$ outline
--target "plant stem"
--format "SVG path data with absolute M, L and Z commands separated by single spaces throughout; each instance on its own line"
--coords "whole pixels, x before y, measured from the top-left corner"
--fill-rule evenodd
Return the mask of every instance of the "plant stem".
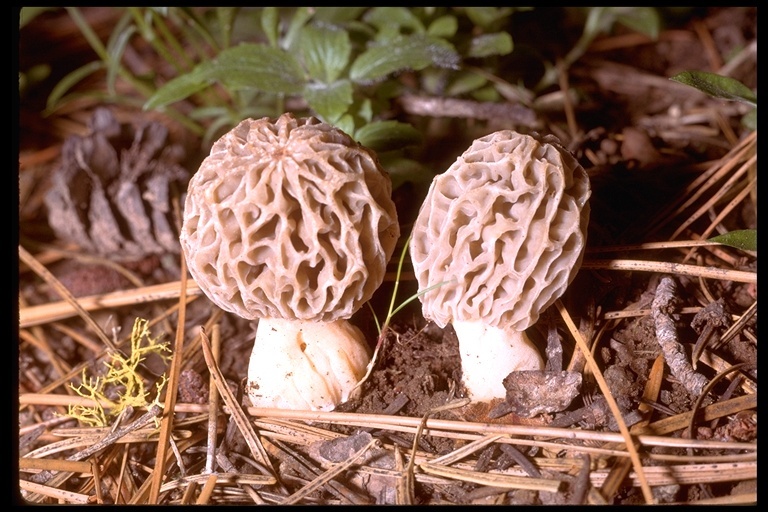
M 170 42 L 179 55 L 179 58 L 174 57 L 166 46 L 162 43 L 162 39 L 156 36 L 147 19 L 139 8 L 135 7 L 129 7 L 128 10 L 135 22 L 145 40 L 147 40 L 155 51 L 169 64 L 175 69 L 177 73 L 181 72 L 183 68 L 191 66 L 183 51 L 178 43 L 174 44 L 173 37 L 166 25 L 162 22 L 162 18 L 154 13 L 152 13 L 152 19 L 155 23 L 155 25 L 165 40 Z M 185 60 L 180 64 L 179 59 Z
M 67 7 L 65 8 L 91 47 L 108 68 L 114 65 L 118 75 L 125 80 L 146 99 L 150 97 L 154 91 L 148 86 L 133 76 L 121 65 L 117 62 L 114 62 L 103 44 L 99 38 L 90 27 L 78 8 L 74 7 Z M 194 134 L 199 136 L 203 134 L 203 129 L 198 125 L 179 113 L 174 109 L 170 107 L 164 110 L 167 115 L 180 123 Z

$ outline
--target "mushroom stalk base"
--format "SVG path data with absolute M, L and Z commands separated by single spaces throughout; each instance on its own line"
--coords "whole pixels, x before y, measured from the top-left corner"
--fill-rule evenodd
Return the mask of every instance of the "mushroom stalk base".
M 504 329 L 491 327 L 479 322 L 456 321 L 452 323 L 459 341 L 462 369 L 462 381 L 470 399 L 475 402 L 488 402 L 494 399 L 506 399 L 506 390 L 502 381 L 510 372 L 525 370 L 542 370 L 545 364 L 539 352 L 524 333 L 513 329 Z
M 262 318 L 259 322 L 248 371 L 247 392 L 253 406 L 300 410 L 332 410 L 339 404 L 348 400 L 356 385 L 365 374 L 370 358 L 369 348 L 362 333 L 345 320 L 329 322 L 290 321 L 278 319 Z

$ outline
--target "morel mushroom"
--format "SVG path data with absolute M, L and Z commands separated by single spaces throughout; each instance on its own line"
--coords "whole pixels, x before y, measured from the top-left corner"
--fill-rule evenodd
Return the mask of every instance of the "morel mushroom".
M 360 330 L 347 321 L 373 294 L 380 285 L 400 232 L 397 215 L 391 196 L 391 183 L 373 152 L 353 141 L 347 134 L 314 118 L 297 118 L 287 112 L 277 119 L 246 119 L 218 140 L 189 183 L 180 240 L 190 272 L 204 293 L 219 307 L 247 319 L 259 319 L 248 371 L 248 393 L 253 406 L 299 409 L 330 410 L 347 399 L 366 371 L 370 358 L 369 347 Z
M 543 370 L 542 356 L 523 331 L 536 322 L 540 313 L 562 295 L 580 267 L 585 243 L 589 212 L 590 185 L 586 171 L 553 136 L 525 135 L 505 130 L 477 139 L 445 172 L 434 179 L 413 228 L 410 251 L 420 291 L 435 287 L 420 295 L 424 317 L 443 327 L 451 322 L 459 339 L 464 387 L 473 401 L 482 402 L 505 397 L 504 378 L 515 370 Z

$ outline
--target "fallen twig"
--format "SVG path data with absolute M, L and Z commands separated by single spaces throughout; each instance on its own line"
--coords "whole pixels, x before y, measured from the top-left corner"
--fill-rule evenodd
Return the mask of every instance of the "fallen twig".
M 678 339 L 674 321 L 671 316 L 676 298 L 676 283 L 669 277 L 665 276 L 661 280 L 656 290 L 656 294 L 652 306 L 652 314 L 655 324 L 656 336 L 672 375 L 676 377 L 689 393 L 698 397 L 708 382 L 704 376 L 694 371 Z
M 582 264 L 582 269 L 599 269 L 656 272 L 684 275 L 747 283 L 757 283 L 757 272 L 752 272 L 701 266 L 668 262 L 649 261 L 639 260 L 606 259 L 604 260 L 585 260 Z
M 162 408 L 157 404 L 153 404 L 148 411 L 134 421 L 127 425 L 116 429 L 107 434 L 104 438 L 82 450 L 66 458 L 67 461 L 82 461 L 85 459 L 116 442 L 120 438 L 145 426 L 155 419 L 162 412 Z M 34 475 L 30 480 L 34 483 L 40 484 L 45 482 L 49 487 L 58 487 L 74 474 L 67 471 L 58 473 L 53 477 L 51 472 L 46 470 Z M 37 493 L 27 497 L 28 501 L 36 502 L 45 497 L 45 494 Z
M 504 119 L 506 123 L 519 126 L 534 127 L 538 125 L 536 113 L 531 109 L 519 104 L 491 102 L 480 102 L 454 98 L 432 97 L 409 95 L 402 95 L 399 100 L 401 106 L 408 114 L 433 117 L 450 117 L 493 120 Z
M 651 504 L 655 502 L 652 492 L 644 474 L 642 465 L 635 442 L 635 438 L 631 435 L 618 406 L 603 375 L 588 346 L 582 337 L 567 310 L 559 298 L 555 303 L 564 321 L 568 327 L 578 347 L 584 355 L 615 418 L 619 429 L 624 440 L 627 451 L 637 475 L 642 492 L 647 504 Z
M 361 449 L 346 461 L 342 463 L 337 464 L 333 467 L 319 476 L 314 480 L 298 491 L 283 501 L 283 505 L 295 504 L 315 490 L 318 489 L 355 463 L 360 458 L 367 453 L 369 449 L 380 443 L 377 439 L 372 438 L 368 444 Z
M 223 400 L 227 405 L 252 454 L 262 465 L 270 470 L 272 474 L 270 476 L 277 476 L 277 472 L 273 468 L 266 451 L 228 386 L 213 357 L 207 336 L 201 326 L 201 342 L 206 363 L 214 379 L 219 392 Z

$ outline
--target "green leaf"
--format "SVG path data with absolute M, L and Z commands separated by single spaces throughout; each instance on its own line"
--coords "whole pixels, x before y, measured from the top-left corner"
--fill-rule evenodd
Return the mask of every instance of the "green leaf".
M 287 94 L 295 94 L 300 93 L 305 81 L 302 70 L 296 59 L 289 53 L 283 50 L 259 44 L 245 43 L 222 51 L 214 62 L 211 76 L 232 90 L 243 89 L 256 89 L 263 92 Z
M 289 24 L 286 34 L 281 43 L 282 48 L 287 50 L 293 48 L 295 42 L 308 21 L 313 15 L 313 10 L 308 7 L 298 7 L 294 13 Z
M 411 69 L 418 71 L 432 65 L 440 67 L 458 69 L 459 57 L 452 45 L 444 40 L 428 36 L 415 35 L 401 37 L 384 45 L 370 47 L 355 60 L 350 70 L 350 77 L 357 82 L 371 82 L 382 79 L 391 74 L 404 69 Z
M 110 57 L 107 66 L 107 84 L 108 90 L 111 94 L 115 94 L 115 82 L 122 66 L 121 62 L 127 45 L 131 38 L 137 31 L 137 26 L 130 24 L 130 18 L 124 15 L 118 22 L 114 28 L 106 47 L 107 52 Z
M 744 115 L 741 120 L 742 125 L 749 129 L 753 131 L 757 129 L 757 108 L 751 110 Z
M 239 13 L 240 7 L 217 7 L 216 13 L 221 34 L 222 43 L 221 46 L 226 48 L 230 46 L 232 39 L 233 27 Z
M 433 21 L 427 29 L 427 34 L 434 37 L 451 38 L 456 34 L 458 27 L 458 23 L 456 17 L 452 15 L 443 15 Z
M 19 28 L 21 28 L 31 21 L 40 14 L 46 11 L 53 10 L 57 9 L 54 7 L 21 7 L 19 15 Z
M 627 9 L 628 12 L 619 12 L 616 19 L 618 22 L 631 29 L 644 34 L 657 41 L 660 30 L 661 22 L 657 8 L 651 7 L 632 7 L 630 8 L 616 8 L 619 9 Z
M 355 139 L 361 144 L 377 152 L 381 152 L 398 149 L 401 149 L 406 146 L 419 144 L 421 141 L 421 134 L 412 126 L 408 124 L 392 120 L 385 121 L 376 121 L 359 128 L 355 134 Z
M 261 14 L 261 26 L 269 42 L 270 46 L 274 47 L 278 47 L 278 37 L 279 15 L 277 7 L 265 7 Z
M 497 32 L 499 33 L 483 34 L 472 39 L 469 51 L 467 56 L 478 58 L 494 55 L 506 55 L 512 52 L 513 48 L 513 44 L 512 37 L 507 32 Z
M 184 99 L 208 87 L 214 82 L 212 70 L 213 66 L 210 62 L 200 64 L 190 72 L 179 76 L 171 80 L 159 88 L 147 101 L 142 108 L 145 110 L 151 110 L 159 108 Z
M 245 89 L 271 93 L 292 95 L 300 93 L 305 82 L 301 68 L 295 58 L 286 51 L 261 44 L 246 43 L 223 50 L 215 60 L 201 63 L 189 73 L 176 77 L 155 92 L 145 105 L 145 109 L 157 108 L 183 99 L 206 88 L 216 81 L 233 91 Z
M 346 113 L 353 101 L 353 91 L 351 83 L 347 80 L 342 80 L 330 85 L 316 82 L 306 84 L 303 90 L 303 95 L 308 104 L 322 120 L 330 124 L 334 124 Z
M 448 96 L 458 96 L 478 89 L 487 84 L 488 80 L 483 76 L 477 73 L 462 70 L 462 71 L 457 72 L 445 90 L 445 94 Z
M 471 93 L 472 98 L 478 101 L 483 102 L 498 102 L 501 98 L 500 94 L 494 85 L 491 84 L 475 90 Z
M 513 8 L 505 7 L 500 8 L 494 7 L 465 7 L 464 10 L 466 14 L 473 23 L 483 28 L 488 28 L 498 23 L 513 12 Z
M 31 85 L 40 83 L 50 76 L 51 68 L 49 64 L 39 64 L 31 67 L 23 72 L 19 71 L 19 90 L 22 95 L 26 92 Z
M 351 43 L 347 32 L 331 26 L 310 26 L 302 32 L 300 40 L 300 49 L 305 65 L 310 76 L 327 84 L 335 82 L 348 64 L 351 52 Z
M 360 103 L 357 109 L 356 114 L 358 117 L 368 123 L 373 119 L 373 106 L 372 102 L 370 98 L 364 98 Z
M 77 83 L 86 77 L 100 70 L 104 69 L 105 65 L 102 61 L 93 61 L 71 72 L 62 78 L 52 90 L 47 100 L 46 109 L 49 112 L 53 110 L 64 95 Z
M 316 9 L 314 20 L 338 25 L 343 24 L 357 20 L 368 7 L 320 7 Z
M 710 238 L 708 241 L 722 244 L 748 251 L 757 251 L 757 239 L 756 230 L 736 230 L 721 235 Z
M 181 16 L 178 22 L 182 26 L 186 25 L 182 39 L 188 41 L 196 41 L 198 39 L 217 51 L 219 50 L 219 45 L 214 34 L 212 32 L 212 27 L 208 18 L 191 7 L 181 7 L 169 8 L 148 8 L 157 12 L 163 17 L 167 17 L 170 13 L 175 12 Z M 193 43 L 196 47 L 200 43 Z M 199 47 L 196 53 L 199 53 Z
M 587 7 L 587 17 L 584 23 L 582 35 L 576 46 L 588 46 L 593 39 L 602 33 L 608 32 L 615 21 L 616 12 L 616 8 L 601 6 Z
M 385 29 L 389 32 L 396 33 L 400 33 L 404 29 L 409 33 L 422 34 L 425 32 L 425 28 L 421 21 L 413 12 L 411 8 L 403 7 L 375 7 L 365 13 L 363 20 L 368 23 L 377 27 L 380 31 Z
M 756 96 L 750 89 L 740 82 L 732 78 L 708 72 L 700 71 L 683 71 L 669 79 L 695 88 L 713 97 L 743 102 L 752 106 L 756 107 Z
M 339 120 L 334 123 L 335 126 L 347 134 L 351 134 L 354 132 L 355 122 L 353 117 L 349 114 L 344 114 Z

